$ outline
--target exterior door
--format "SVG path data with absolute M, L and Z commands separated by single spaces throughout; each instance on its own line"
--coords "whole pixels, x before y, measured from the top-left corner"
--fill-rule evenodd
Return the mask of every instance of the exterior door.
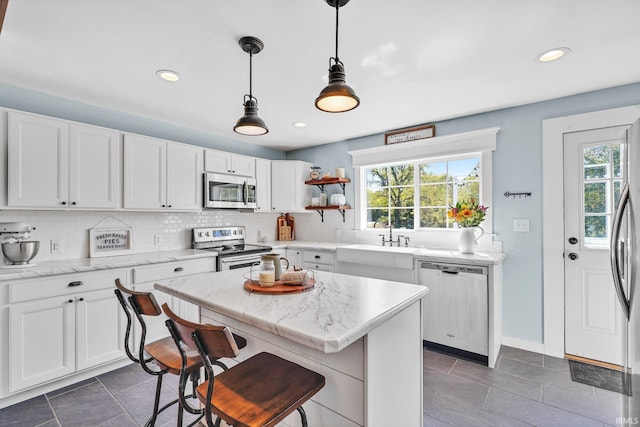
M 609 242 L 614 211 L 626 176 L 624 134 L 626 127 L 620 126 L 564 134 L 564 212 L 565 312 L 565 354 L 622 365 L 623 315 L 618 304 L 611 272 Z

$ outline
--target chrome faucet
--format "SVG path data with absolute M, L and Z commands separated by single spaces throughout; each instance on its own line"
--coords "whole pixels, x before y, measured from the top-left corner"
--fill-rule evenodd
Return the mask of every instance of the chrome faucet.
M 389 246 L 393 246 L 394 243 L 393 238 L 392 228 L 392 224 L 388 223 L 390 224 L 384 228 L 389 228 L 389 240 L 385 240 L 385 235 L 383 234 L 379 234 L 377 235 L 382 237 L 382 246 L 385 246 L 385 243 L 389 242 Z M 400 246 L 400 239 L 398 236 L 398 246 Z

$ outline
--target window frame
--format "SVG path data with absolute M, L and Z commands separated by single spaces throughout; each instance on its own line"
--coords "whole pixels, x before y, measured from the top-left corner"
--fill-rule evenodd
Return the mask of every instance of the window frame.
M 366 179 L 365 172 L 366 168 L 377 166 L 385 166 L 397 163 L 410 163 L 454 160 L 475 155 L 480 158 L 481 165 L 480 184 L 480 203 L 490 207 L 482 227 L 488 235 L 493 233 L 493 212 L 491 208 L 493 204 L 492 155 L 496 148 L 497 142 L 497 134 L 500 129 L 496 127 L 474 131 L 431 138 L 424 140 L 348 152 L 352 157 L 352 162 L 354 169 L 354 203 L 355 209 L 354 230 L 368 233 L 375 233 L 380 230 L 366 228 Z M 457 228 L 415 228 L 406 230 L 406 232 L 429 232 L 446 233 L 457 232 Z

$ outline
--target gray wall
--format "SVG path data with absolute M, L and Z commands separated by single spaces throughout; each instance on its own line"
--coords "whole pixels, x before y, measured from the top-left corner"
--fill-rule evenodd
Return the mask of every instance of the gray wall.
M 543 343 L 542 225 L 542 121 L 551 118 L 636 104 L 640 104 L 640 84 L 637 83 L 563 98 L 459 118 L 436 123 L 436 135 L 440 136 L 496 126 L 501 128 L 493 158 L 494 179 L 493 184 L 493 228 L 498 240 L 502 241 L 506 258 L 504 262 L 504 306 L 503 335 L 533 342 Z M 360 138 L 306 149 L 287 152 L 287 158 L 310 161 L 329 170 L 341 166 L 347 166 L 348 176 L 352 175 L 351 158 L 346 151 L 384 145 L 384 133 Z M 514 218 L 530 218 L 530 233 L 513 233 L 512 222 Z M 531 198 L 506 198 L 502 195 L 505 191 L 516 192 L 532 192 Z M 348 200 L 353 200 L 353 185 L 348 190 Z M 558 216 L 563 214 L 559 205 Z

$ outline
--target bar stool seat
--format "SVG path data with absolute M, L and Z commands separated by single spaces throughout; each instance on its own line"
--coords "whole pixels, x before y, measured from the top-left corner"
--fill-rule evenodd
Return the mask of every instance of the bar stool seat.
M 294 411 L 300 414 L 302 426 L 307 426 L 307 417 L 302 405 L 325 386 L 325 379 L 322 375 L 273 354 L 262 352 L 230 368 L 220 362 L 220 358 L 236 358 L 239 354 L 239 349 L 233 335 L 228 327 L 194 323 L 181 318 L 171 311 L 166 303 L 161 307 L 169 319 L 166 322 L 178 348 L 182 353 L 185 361 L 187 351 L 196 348 L 202 359 L 207 376 L 207 380 L 196 387 L 196 395 L 204 405 L 204 414 L 208 427 L 219 426 L 222 419 L 231 426 L 260 427 L 273 427 Z M 214 376 L 214 365 L 222 367 L 223 371 Z M 196 409 L 184 406 L 190 412 L 195 413 Z M 215 424 L 211 415 L 217 415 Z
M 170 336 L 148 344 L 144 346 L 145 353 L 153 359 L 153 363 L 161 369 L 174 375 L 180 375 L 181 371 L 182 361 L 181 355 L 174 342 L 173 338 Z M 197 351 L 192 351 L 187 353 L 187 363 L 186 372 L 190 373 L 202 367 L 202 361 Z
M 198 397 L 210 411 L 217 415 L 230 425 L 252 426 L 274 426 L 299 407 L 322 388 L 325 383 L 325 378 L 317 373 L 270 353 L 262 352 L 217 375 L 211 399 L 207 403 L 208 382 L 201 383 L 196 390 Z

